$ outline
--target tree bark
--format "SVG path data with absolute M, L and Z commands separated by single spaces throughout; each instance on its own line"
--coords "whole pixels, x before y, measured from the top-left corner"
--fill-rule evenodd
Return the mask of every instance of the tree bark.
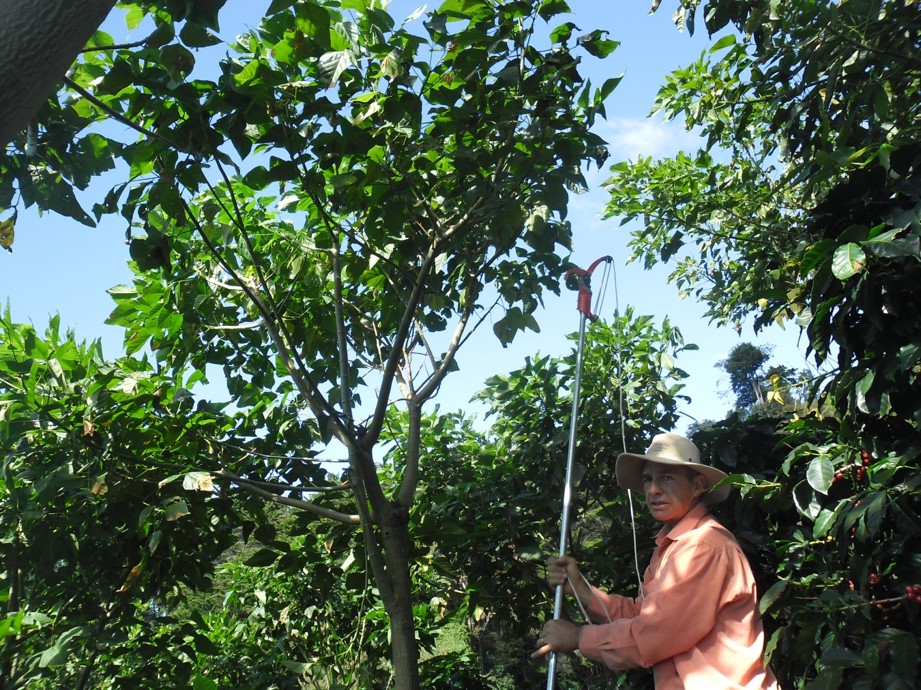
M 53 92 L 78 54 L 115 4 L 115 0 L 0 0 L 0 43 L 4 48 L 0 55 L 0 146 L 5 145 L 25 128 L 43 103 Z
M 388 618 L 391 637 L 391 658 L 393 669 L 395 690 L 419 690 L 420 684 L 418 646 L 416 642 L 410 570 L 412 547 L 409 531 L 409 509 L 398 501 L 386 499 L 376 473 L 370 451 L 358 450 L 356 444 L 350 452 L 350 461 L 353 474 L 355 496 L 362 519 L 362 527 L 369 566 L 373 573 Z
M 389 582 L 392 596 L 389 602 L 385 601 L 390 626 L 395 690 L 418 690 L 420 686 L 418 647 L 415 636 L 410 569 L 411 546 L 408 527 L 408 510 L 395 501 L 382 516 L 380 527 Z

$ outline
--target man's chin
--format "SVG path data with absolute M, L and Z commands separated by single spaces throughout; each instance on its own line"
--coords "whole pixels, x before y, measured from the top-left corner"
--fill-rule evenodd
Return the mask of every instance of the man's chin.
M 670 511 L 670 505 L 659 505 L 657 506 L 648 506 L 649 511 L 653 518 L 658 520 L 663 521 L 667 518 L 667 515 Z

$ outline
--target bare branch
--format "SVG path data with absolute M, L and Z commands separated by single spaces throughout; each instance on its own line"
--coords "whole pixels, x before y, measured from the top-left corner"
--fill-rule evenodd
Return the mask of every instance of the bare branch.
M 152 139 L 155 139 L 168 146 L 184 153 L 188 153 L 188 151 L 174 142 L 157 133 L 143 127 L 124 115 L 118 112 L 103 102 L 72 79 L 65 75 L 63 79 L 65 84 L 85 98 L 102 111 L 114 119 L 142 134 Z
M 79 54 L 94 52 L 99 52 L 115 50 L 128 49 L 145 46 L 150 39 L 150 37 L 137 41 L 128 43 L 107 45 L 102 45 L 90 47 L 86 47 L 80 50 Z
M 401 506 L 407 510 L 411 507 L 418 482 L 421 450 L 421 401 L 412 400 L 409 405 L 409 412 L 405 468 L 396 500 Z
M 430 271 L 438 254 L 439 241 L 435 240 L 422 261 L 412 292 L 406 300 L 402 319 L 393 340 L 392 347 L 383 370 L 382 387 L 372 420 L 362 441 L 363 447 L 368 448 L 375 443 L 380 434 L 388 403 L 389 394 L 393 379 L 402 354 L 402 345 L 406 340 L 414 318 L 416 309 L 421 301 Z
M 349 483 L 345 483 L 333 486 L 297 486 L 286 483 L 260 480 L 255 480 L 234 475 L 233 481 L 236 483 L 245 483 L 263 488 L 274 493 L 292 492 L 297 493 L 330 493 L 342 491 L 351 490 L 353 486 Z
M 355 441 L 342 425 L 338 415 L 321 394 L 317 386 L 310 377 L 298 353 L 286 345 L 293 340 L 284 328 L 283 320 L 278 319 L 276 324 L 275 313 L 261 298 L 256 290 L 246 281 L 236 273 L 204 231 L 199 221 L 191 211 L 187 201 L 182 197 L 182 202 L 187 215 L 191 220 L 202 240 L 212 255 L 240 287 L 261 315 L 265 326 L 276 348 L 276 352 L 311 411 L 318 418 L 327 416 L 333 432 L 343 444 L 350 447 Z M 284 331 L 284 336 L 279 329 Z
M 197 273 L 210 285 L 232 291 L 241 291 L 244 289 L 237 285 L 228 284 L 211 277 L 203 273 Z
M 253 321 L 232 325 L 228 325 L 206 326 L 205 328 L 209 330 L 224 331 L 249 330 L 261 326 L 263 322 L 261 319 L 257 321 Z
M 293 507 L 346 524 L 357 525 L 361 524 L 361 518 L 357 515 L 347 514 L 320 506 L 308 501 L 282 496 L 262 488 L 225 470 L 215 473 L 229 480 L 242 489 L 268 501 Z

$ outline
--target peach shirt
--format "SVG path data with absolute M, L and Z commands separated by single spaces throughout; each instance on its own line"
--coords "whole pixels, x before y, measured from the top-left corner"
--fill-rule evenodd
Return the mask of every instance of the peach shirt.
M 656 539 L 657 548 L 645 573 L 642 593 L 635 599 L 594 590 L 588 611 L 594 621 L 607 621 L 609 616 L 614 622 L 580 627 L 579 651 L 586 657 L 616 669 L 653 666 L 656 690 L 779 690 L 774 674 L 762 661 L 764 638 L 755 584 L 748 561 L 732 535 L 710 515 L 704 504 L 697 504 L 666 534 L 661 530 Z

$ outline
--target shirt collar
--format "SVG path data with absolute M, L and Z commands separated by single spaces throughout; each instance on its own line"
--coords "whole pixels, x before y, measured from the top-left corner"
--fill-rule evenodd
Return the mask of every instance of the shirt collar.
M 659 546 L 666 540 L 675 541 L 683 535 L 695 528 L 704 517 L 709 514 L 708 506 L 702 502 L 700 502 L 690 510 L 673 526 L 671 530 L 666 533 L 664 525 L 655 538 L 656 545 Z

